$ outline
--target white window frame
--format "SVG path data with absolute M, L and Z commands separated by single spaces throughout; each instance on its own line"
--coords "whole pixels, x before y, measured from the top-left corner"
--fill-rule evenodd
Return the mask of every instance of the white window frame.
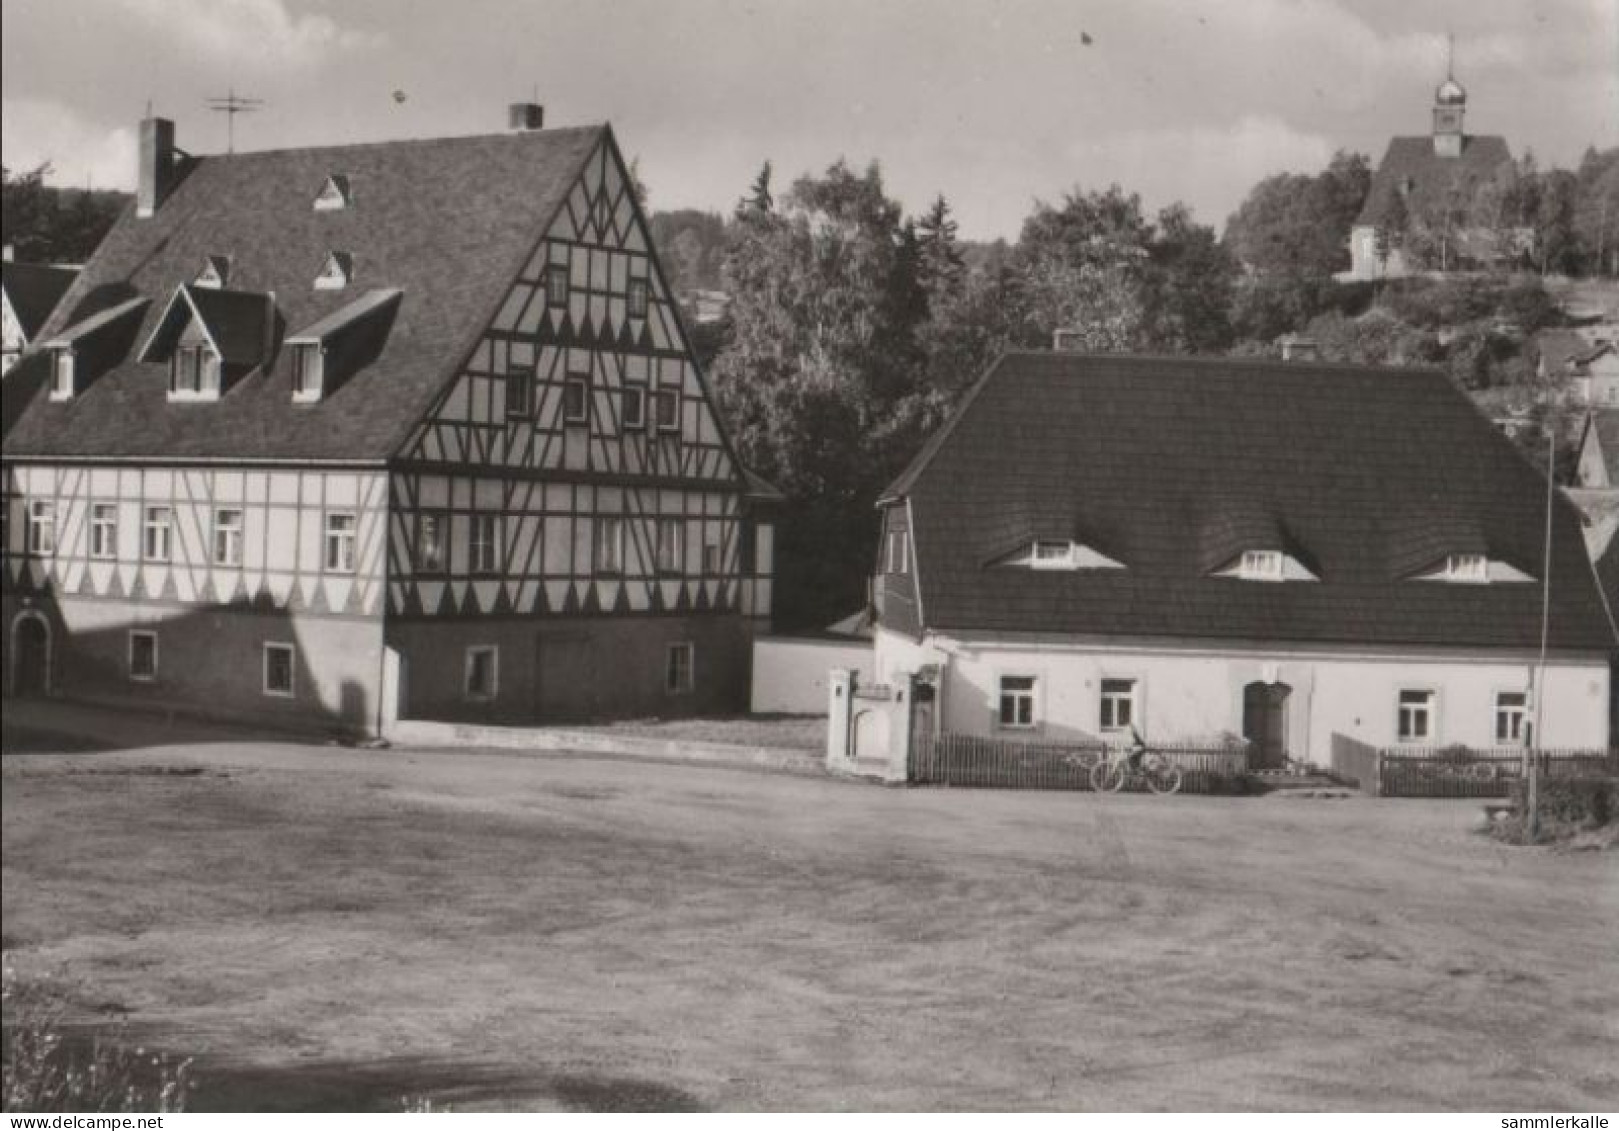
M 1489 579 L 1487 554 L 1449 554 L 1445 562 L 1443 574 L 1445 581 L 1474 584 L 1486 583 Z
M 1402 687 L 1397 690 L 1396 705 L 1395 735 L 1398 743 L 1406 745 L 1438 745 L 1439 697 L 1437 690 L 1430 687 Z M 1420 713 L 1423 723 L 1424 734 L 1416 734 L 1414 724 Z M 1406 702 L 1406 696 L 1422 696 L 1422 702 Z
M 705 532 L 702 555 L 702 571 L 705 576 L 712 576 L 720 574 L 724 571 L 724 565 L 721 542 L 717 531 L 710 530 Z
M 143 507 L 142 523 L 141 561 L 168 562 L 172 560 L 173 542 L 173 506 L 164 504 L 156 504 Z M 161 553 L 156 552 L 154 535 L 161 536 Z
M 416 573 L 435 576 L 445 574 L 449 565 L 449 533 L 451 525 L 448 513 L 438 510 L 418 511 L 415 517 L 415 537 L 413 543 L 413 568 Z M 437 560 L 429 562 L 424 551 L 424 526 L 431 522 L 435 528 L 435 544 Z
M 499 696 L 499 645 L 480 644 L 467 646 L 464 651 L 462 698 L 468 702 L 492 702 Z M 488 689 L 478 689 L 473 686 L 473 678 L 476 671 L 478 658 L 488 656 Z
M 317 344 L 300 342 L 291 345 L 291 371 L 292 395 L 295 403 L 316 403 L 322 398 L 324 379 L 324 350 Z
M 51 500 L 34 500 L 29 503 L 27 515 L 27 553 L 34 556 L 54 555 L 57 544 L 57 520 L 56 503 Z
M 587 374 L 570 373 L 565 377 L 563 391 L 562 412 L 564 424 L 576 425 L 589 424 L 591 412 L 591 380 Z M 577 404 L 572 403 L 577 389 Z
M 670 642 L 666 647 L 665 658 L 664 687 L 667 695 L 682 695 L 691 694 L 695 688 L 695 644 L 688 641 Z M 684 657 L 683 662 L 678 657 Z
M 468 542 L 468 573 L 485 575 L 500 573 L 504 556 L 502 515 L 491 512 L 473 512 L 469 517 Z
M 126 673 L 129 680 L 135 682 L 153 682 L 157 679 L 159 668 L 159 651 L 158 634 L 153 630 L 132 629 L 127 632 L 126 653 Z M 142 673 L 136 672 L 135 657 L 136 638 L 149 639 L 151 644 L 151 666 L 149 672 Z
M 566 309 L 569 304 L 571 282 L 569 265 L 564 263 L 552 263 L 547 265 L 544 281 L 546 292 L 546 301 L 548 309 Z
M 245 510 L 238 506 L 214 508 L 213 534 L 211 559 L 214 565 L 229 567 L 241 567 L 243 560 L 245 536 Z M 225 522 L 226 515 L 235 515 L 234 524 Z
M 622 389 L 621 410 L 621 428 L 645 431 L 647 423 L 646 414 L 646 403 L 647 387 L 642 383 L 626 383 Z M 631 408 L 632 404 L 636 407 L 632 415 Z
M 997 696 L 994 708 L 994 719 L 996 730 L 1037 730 L 1041 724 L 1041 681 L 1039 676 L 1025 672 L 999 673 L 996 684 Z M 1006 709 L 1009 702 L 1013 705 L 1011 722 L 1006 720 Z M 1028 687 L 1008 687 L 1008 681 L 1019 683 L 1027 681 Z M 1023 717 L 1026 708 L 1027 719 Z
M 71 399 L 76 389 L 76 362 L 73 350 L 66 348 L 51 349 L 51 376 L 49 400 L 60 401 Z
M 1492 696 L 1492 734 L 1497 745 L 1521 745 L 1530 728 L 1529 692 L 1523 688 L 1497 689 Z M 1508 728 L 1509 733 L 1503 737 L 1502 726 L 1503 719 L 1513 720 Z M 1517 705 L 1504 704 L 1503 699 L 1512 695 L 1518 699 Z
M 645 319 L 650 315 L 650 290 L 649 281 L 644 278 L 633 278 L 628 281 L 626 296 L 626 313 L 628 318 Z
M 903 575 L 909 573 L 908 532 L 903 530 L 889 531 L 886 573 Z
M 115 560 L 118 555 L 118 545 L 119 509 L 116 503 L 92 502 L 90 506 L 89 523 L 89 557 L 98 560 Z
M 352 511 L 328 511 L 324 518 L 323 561 L 324 572 L 335 574 L 352 574 L 356 572 L 357 558 L 357 514 Z M 349 524 L 347 528 L 334 527 L 334 521 L 347 518 Z
M 261 657 L 261 690 L 263 695 L 278 698 L 296 698 L 296 677 L 297 647 L 294 643 L 275 641 L 267 641 L 262 644 Z M 287 656 L 287 685 L 284 689 L 270 687 L 270 658 L 273 652 L 285 652 Z
M 1066 569 L 1072 566 L 1074 559 L 1074 545 L 1073 541 L 1048 540 L 1038 540 L 1033 543 L 1030 553 L 1029 564 L 1034 569 Z
M 600 514 L 594 518 L 592 572 L 601 576 L 622 576 L 625 570 L 625 538 L 623 516 Z M 604 549 L 608 550 L 612 561 L 604 561 Z
M 685 573 L 685 560 L 686 524 L 682 517 L 663 516 L 656 519 L 655 530 L 655 572 L 665 575 L 679 575 Z
M 654 412 L 656 428 L 661 432 L 679 432 L 681 427 L 680 416 L 680 407 L 681 397 L 678 388 L 657 388 L 654 394 Z M 673 405 L 673 410 L 668 420 L 664 420 L 663 405 Z
M 219 355 L 203 341 L 176 346 L 170 360 L 170 383 L 168 399 L 172 401 L 196 402 L 217 400 L 221 391 L 221 365 Z M 187 358 L 195 359 L 194 368 L 185 364 Z
M 1123 675 L 1105 675 L 1098 680 L 1098 728 L 1102 734 L 1118 734 L 1131 733 L 1139 728 L 1141 720 L 1141 697 L 1142 681 L 1139 677 Z M 1128 718 L 1119 720 L 1119 704 L 1128 704 Z M 1127 691 L 1110 688 L 1110 684 L 1127 684 Z
M 1241 557 L 1238 570 L 1239 577 L 1246 580 L 1269 581 L 1280 581 L 1284 579 L 1286 557 L 1282 551 L 1267 549 L 1244 550 Z

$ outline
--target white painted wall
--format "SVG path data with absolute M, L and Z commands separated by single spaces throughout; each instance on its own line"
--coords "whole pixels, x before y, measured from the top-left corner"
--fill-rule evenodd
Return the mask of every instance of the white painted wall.
M 754 639 L 750 709 L 757 713 L 825 714 L 828 708 L 829 672 L 833 669 L 847 669 L 855 672 L 862 684 L 872 670 L 873 651 L 869 643 L 791 637 L 761 636 Z
M 1527 690 L 1532 676 L 1532 658 L 1409 650 L 1355 651 L 1235 643 L 1216 650 L 1143 641 L 1066 640 L 1005 642 L 929 637 L 922 643 L 878 630 L 875 677 L 888 683 L 926 663 L 944 664 L 943 730 L 960 733 L 1075 742 L 1104 740 L 1099 727 L 1100 681 L 1106 677 L 1138 680 L 1137 727 L 1150 742 L 1203 741 L 1241 732 L 1244 686 L 1253 681 L 1288 683 L 1288 747 L 1292 757 L 1326 765 L 1334 731 L 1378 747 L 1397 745 L 1397 696 L 1402 689 L 1433 689 L 1438 698 L 1435 732 L 1428 744 L 1494 745 L 1495 693 Z M 1543 696 L 1542 734 L 1546 746 L 1602 748 L 1608 744 L 1607 713 L 1609 674 L 1605 659 L 1564 657 L 1549 662 Z M 1000 677 L 1036 677 L 1038 728 L 1002 732 L 997 719 Z

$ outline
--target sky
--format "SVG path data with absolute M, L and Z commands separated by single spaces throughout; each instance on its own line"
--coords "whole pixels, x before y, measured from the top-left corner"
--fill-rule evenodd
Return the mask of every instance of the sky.
M 3 0 L 0 6 L 0 153 L 14 171 L 51 163 L 50 184 L 129 188 L 134 181 L 136 128 L 147 107 L 177 123 L 177 144 L 196 154 L 224 151 L 227 123 L 206 102 L 232 90 L 265 103 L 236 121 L 239 150 L 490 132 L 505 128 L 507 103 L 538 98 L 549 126 L 611 121 L 626 155 L 636 156 L 654 208 L 730 209 L 767 158 L 780 185 L 844 158 L 857 167 L 877 159 L 890 192 L 914 213 L 942 191 L 955 209 L 963 237 L 1014 239 L 1033 202 L 1118 183 L 1155 208 L 1181 199 L 1202 222 L 1220 226 L 1259 178 L 1280 171 L 1318 171 L 1340 147 L 1380 157 L 1390 135 L 1427 133 L 1433 88 L 1446 75 L 1447 33 L 1455 35 L 1455 73 L 1469 91 L 1468 132 L 1504 134 L 1516 155 L 1530 148 L 1541 164 L 1574 165 L 1586 147 L 1619 145 L 1619 0 Z

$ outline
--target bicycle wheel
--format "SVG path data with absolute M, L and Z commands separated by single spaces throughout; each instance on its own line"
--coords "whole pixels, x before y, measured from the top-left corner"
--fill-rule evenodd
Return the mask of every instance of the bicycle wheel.
M 1183 773 L 1180 767 L 1163 760 L 1147 768 L 1144 774 L 1148 788 L 1153 794 L 1166 795 L 1177 793 L 1181 788 L 1183 781 Z
M 1093 764 L 1090 768 L 1088 777 L 1092 791 L 1098 793 L 1107 791 L 1107 776 L 1112 763 L 1104 757 Z
M 1123 790 L 1132 776 L 1126 763 L 1121 761 L 1111 761 L 1106 763 L 1103 778 L 1102 787 L 1105 791 L 1117 793 Z

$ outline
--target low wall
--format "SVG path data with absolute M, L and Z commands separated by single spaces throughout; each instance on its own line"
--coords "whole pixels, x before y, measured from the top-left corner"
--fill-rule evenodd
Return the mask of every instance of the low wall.
M 870 642 L 806 637 L 762 636 L 754 639 L 750 709 L 754 713 L 823 714 L 828 710 L 829 673 L 833 668 L 851 671 L 862 684 L 870 675 L 873 669 L 873 649 Z
M 1330 765 L 1333 776 L 1344 783 L 1354 785 L 1370 796 L 1379 796 L 1381 791 L 1381 756 L 1377 748 L 1337 732 L 1331 735 L 1330 750 Z

